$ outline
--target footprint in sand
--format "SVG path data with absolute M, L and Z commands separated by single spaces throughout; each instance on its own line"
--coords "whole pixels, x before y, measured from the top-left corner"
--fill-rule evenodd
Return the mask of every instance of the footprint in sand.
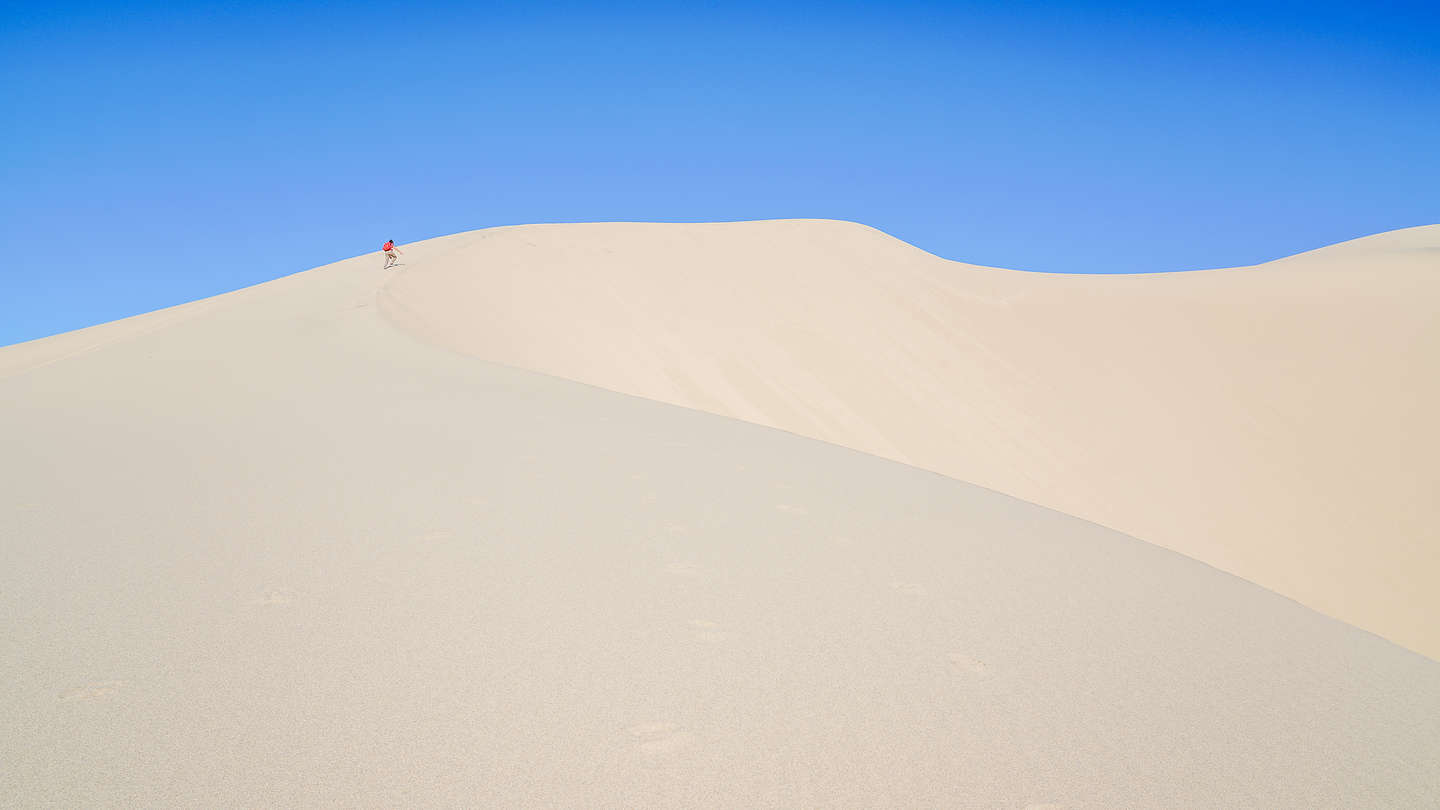
M 969 672 L 975 674 L 983 674 L 988 670 L 988 666 L 984 662 L 960 652 L 951 652 L 946 657 L 957 670 Z
M 687 561 L 681 561 L 679 562 L 673 562 L 665 566 L 665 572 L 672 575 L 689 577 L 698 575 L 701 569 L 696 563 Z
M 808 514 L 808 510 L 800 506 L 782 503 L 775 506 L 777 510 L 785 513 L 797 515 L 804 515 Z
M 636 742 L 633 749 L 641 762 L 648 767 L 664 767 L 681 764 L 692 755 L 697 746 L 697 740 L 693 734 L 679 729 L 675 724 L 664 722 L 647 722 L 629 728 L 628 733 Z
M 910 583 L 894 581 L 890 583 L 891 587 L 898 592 L 916 598 L 923 598 L 928 596 L 928 590 L 922 584 L 916 583 Z
M 669 735 L 675 731 L 677 727 L 673 724 L 661 721 L 638 724 L 627 729 L 630 735 L 638 739 L 650 739 Z
M 260 606 L 277 606 L 288 605 L 294 600 L 295 592 L 287 588 L 267 588 L 249 604 Z
M 693 619 L 688 622 L 689 626 L 696 630 L 696 640 L 715 643 L 726 641 L 729 637 L 729 633 L 724 631 L 723 626 L 715 622 L 702 619 Z
M 95 682 L 67 690 L 58 696 L 58 700 L 62 702 L 84 702 L 108 699 L 118 693 L 124 682 L 119 680 L 108 680 Z

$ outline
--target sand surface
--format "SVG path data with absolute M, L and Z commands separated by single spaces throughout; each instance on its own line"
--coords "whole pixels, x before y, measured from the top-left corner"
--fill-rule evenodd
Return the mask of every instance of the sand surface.
M 1209 563 L 1430 656 L 1440 654 L 1440 323 L 1440 225 L 1390 232 L 1250 268 L 1145 275 L 1091 276 L 1022 273 L 945 261 L 863 225 L 831 221 L 772 221 L 748 223 L 541 225 L 479 231 L 427 243 L 381 294 L 383 311 L 407 330 L 484 359 L 762 424 L 890 458 L 1076 515 Z
M 508 232 L 410 245 L 400 276 L 382 273 L 374 254 L 172 310 L 0 351 L 0 805 L 22 807 L 680 807 L 1213 808 L 1428 807 L 1440 802 L 1440 664 L 1180 554 L 1021 500 L 844 447 L 488 362 L 418 340 L 378 312 L 377 301 L 405 282 Z

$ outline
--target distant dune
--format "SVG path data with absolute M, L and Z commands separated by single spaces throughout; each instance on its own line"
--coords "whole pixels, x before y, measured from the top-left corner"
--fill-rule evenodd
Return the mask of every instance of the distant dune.
M 219 297 L 0 350 L 0 804 L 9 807 L 1143 808 L 1420 808 L 1440 804 L 1440 663 L 1274 593 L 1276 588 L 1429 652 L 1434 502 L 1434 229 L 1397 233 L 1249 270 L 1113 279 L 1029 275 L 947 263 L 857 224 L 770 222 L 728 225 L 595 225 L 504 228 L 411 244 L 397 273 L 369 254 Z M 1156 541 L 1234 570 L 1261 586 L 1155 545 Z M 1137 531 L 1138 539 L 1046 506 Z
M 484 359 L 790 431 L 932 470 L 1077 516 L 1186 554 L 1436 658 L 1440 653 L 1440 235 L 1439 225 L 1369 237 L 1253 267 L 1150 275 L 1062 275 L 1015 272 L 942 260 L 869 227 L 837 221 L 796 220 L 714 224 L 580 224 L 498 228 L 433 240 L 384 288 L 379 301 L 390 320 L 427 339 Z

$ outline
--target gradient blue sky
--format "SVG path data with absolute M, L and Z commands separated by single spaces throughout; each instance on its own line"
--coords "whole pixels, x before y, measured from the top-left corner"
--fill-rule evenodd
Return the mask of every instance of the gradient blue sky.
M 390 235 L 403 242 L 504 223 L 604 220 L 681 221 L 825 216 L 869 223 L 942 256 L 1005 267 L 1068 272 L 1134 272 L 1248 264 L 1383 230 L 1440 222 L 1440 3 L 945 3 L 295 4 L 6 4 L 0 76 L 10 110 L 0 130 L 1 213 L 7 247 L 0 310 L 0 344 L 42 336 L 210 295 L 368 251 Z

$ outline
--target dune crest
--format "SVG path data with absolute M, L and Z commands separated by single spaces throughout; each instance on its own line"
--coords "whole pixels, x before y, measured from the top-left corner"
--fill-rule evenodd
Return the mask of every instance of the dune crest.
M 1432 372 L 1440 350 L 1440 225 L 1381 234 L 1246 268 L 1180 273 L 1102 276 L 1025 273 L 946 261 L 864 225 L 822 219 L 703 224 L 610 223 L 520 226 L 470 232 L 413 246 L 410 262 L 380 291 L 380 310 L 396 325 L 434 343 L 489 360 L 822 439 L 984 486 L 1137 536 L 1216 566 L 1430 656 L 1440 659 L 1440 598 L 1433 586 L 1440 571 L 1440 474 L 1432 460 L 1440 453 L 1440 376 Z

